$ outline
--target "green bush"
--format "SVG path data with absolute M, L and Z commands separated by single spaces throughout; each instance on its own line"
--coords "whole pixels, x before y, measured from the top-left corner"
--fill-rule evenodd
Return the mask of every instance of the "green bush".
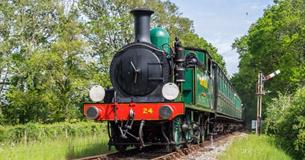
M 280 94 L 278 98 L 273 99 L 272 102 L 268 106 L 266 114 L 268 116 L 265 120 L 265 130 L 267 134 L 272 134 L 278 137 L 278 141 L 288 152 L 292 154 L 298 159 L 305 158 L 305 87 L 296 90 L 298 91 L 293 95 L 282 95 Z
M 9 126 L 0 126 L 0 142 L 3 143 L 18 143 L 22 142 L 26 143 L 36 141 L 41 141 L 47 139 L 56 139 L 64 137 L 68 138 L 69 137 L 79 137 L 89 135 L 96 135 L 106 131 L 106 126 L 103 124 L 105 123 L 86 122 L 70 123 L 64 122 L 60 122 L 62 123 L 46 124 L 37 124 L 31 123 L 23 125 Z

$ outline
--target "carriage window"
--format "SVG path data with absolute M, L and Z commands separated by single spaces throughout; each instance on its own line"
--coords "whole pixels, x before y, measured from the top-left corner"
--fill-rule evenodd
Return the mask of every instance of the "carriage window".
M 195 54 L 193 53 L 191 53 L 187 55 L 186 58 L 186 66 L 188 67 L 192 67 L 197 65 L 198 64 L 198 60 Z

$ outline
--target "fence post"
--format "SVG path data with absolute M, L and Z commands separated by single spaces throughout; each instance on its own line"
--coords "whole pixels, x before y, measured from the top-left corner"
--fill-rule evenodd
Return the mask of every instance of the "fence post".
M 66 127 L 65 129 L 65 135 L 67 139 L 68 137 L 68 131 Z
M 27 144 L 27 132 L 28 131 L 24 130 L 24 143 Z

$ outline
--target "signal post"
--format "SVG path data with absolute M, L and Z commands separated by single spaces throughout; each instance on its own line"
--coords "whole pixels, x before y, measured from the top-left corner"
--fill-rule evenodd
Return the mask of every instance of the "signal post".
M 258 74 L 258 79 L 256 87 L 257 103 L 257 112 L 256 129 L 256 135 L 260 135 L 261 131 L 262 123 L 261 124 L 262 114 L 262 100 L 264 93 L 265 95 L 264 88 L 264 82 L 271 79 L 275 76 L 279 74 L 280 72 L 280 70 L 276 70 L 276 71 L 272 73 L 265 77 L 261 71 Z

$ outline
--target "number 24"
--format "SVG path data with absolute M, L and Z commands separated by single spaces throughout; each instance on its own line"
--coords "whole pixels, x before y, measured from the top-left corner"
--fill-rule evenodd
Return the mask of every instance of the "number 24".
M 143 114 L 152 114 L 153 113 L 153 109 L 151 108 L 144 108 L 143 110 Z

